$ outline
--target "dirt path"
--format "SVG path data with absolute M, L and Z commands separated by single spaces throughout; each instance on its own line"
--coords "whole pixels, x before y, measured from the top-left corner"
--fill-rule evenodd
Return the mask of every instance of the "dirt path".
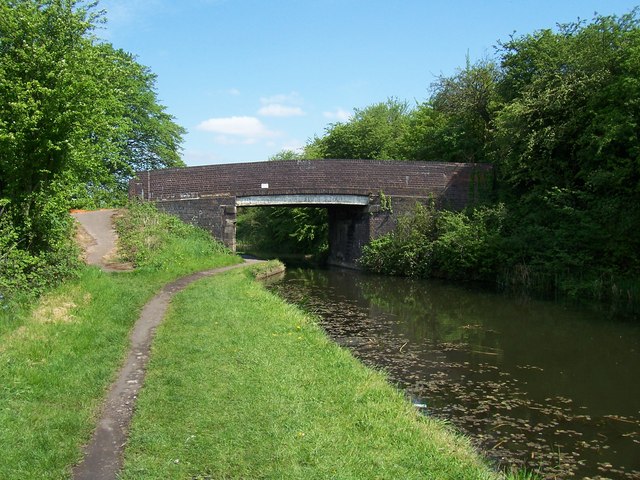
M 177 280 L 165 286 L 161 292 L 145 305 L 131 335 L 131 349 L 116 381 L 111 386 L 99 421 L 90 443 L 85 449 L 85 458 L 73 471 L 73 478 L 77 480 L 115 480 L 122 466 L 122 457 L 127 438 L 128 429 L 133 413 L 137 396 L 143 382 L 151 344 L 155 330 L 162 320 L 172 297 L 191 283 L 199 279 L 247 265 L 245 263 L 197 273 Z
M 130 335 L 131 346 L 127 358 L 115 381 L 110 388 L 94 433 L 90 442 L 85 448 L 83 461 L 72 469 L 72 478 L 76 480 L 115 480 L 122 466 L 124 449 L 126 444 L 129 426 L 132 418 L 138 393 L 143 383 L 151 345 L 156 328 L 162 321 L 172 297 L 191 283 L 199 279 L 257 262 L 257 260 L 247 260 L 245 263 L 196 273 L 176 280 L 168 284 L 152 299 L 145 306 Z M 74 214 L 94 241 L 88 242 L 87 263 L 101 266 L 104 270 L 111 271 L 115 270 L 109 262 L 109 253 L 114 251 L 116 238 L 112 225 L 112 218 L 115 211 L 103 210 L 98 212 L 86 212 Z
M 77 220 L 81 227 L 79 232 L 80 242 L 85 249 L 86 253 L 86 263 L 98 266 L 105 271 L 114 271 L 131 270 L 131 265 L 117 262 L 116 249 L 117 236 L 113 224 L 113 218 L 117 214 L 117 210 L 113 209 L 104 209 L 95 211 L 75 211 L 70 214 Z

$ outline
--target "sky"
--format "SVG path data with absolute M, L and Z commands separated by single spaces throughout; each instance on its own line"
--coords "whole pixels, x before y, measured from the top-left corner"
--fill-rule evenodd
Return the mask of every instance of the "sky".
M 580 19 L 591 20 L 595 14 L 621 15 L 630 11 L 640 0 L 249 0 L 100 0 L 99 8 L 105 10 L 107 22 L 97 33 L 101 38 L 130 53 L 157 75 L 156 87 L 159 101 L 187 132 L 184 138 L 182 157 L 188 166 L 212 164 L 263 161 L 283 150 L 298 150 L 316 136 L 322 136 L 330 124 L 348 120 L 353 111 L 393 98 L 415 105 L 429 99 L 430 86 L 439 75 L 452 75 L 469 60 L 473 62 L 495 56 L 495 46 L 513 34 L 523 35 Z

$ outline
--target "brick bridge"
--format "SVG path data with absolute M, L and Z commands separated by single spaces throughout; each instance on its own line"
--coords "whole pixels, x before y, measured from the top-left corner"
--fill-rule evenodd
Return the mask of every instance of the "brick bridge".
M 417 201 L 424 203 L 433 197 L 440 208 L 460 209 L 475 202 L 491 185 L 492 171 L 490 165 L 461 163 L 358 160 L 288 160 L 203 166 L 139 172 L 130 183 L 128 195 L 157 203 L 159 208 L 206 229 L 227 246 L 235 250 L 237 206 L 303 206 L 324 207 L 328 209 L 330 254 L 329 259 L 330 264 L 354 267 L 364 245 L 371 240 L 392 230 L 399 216 L 411 210 Z

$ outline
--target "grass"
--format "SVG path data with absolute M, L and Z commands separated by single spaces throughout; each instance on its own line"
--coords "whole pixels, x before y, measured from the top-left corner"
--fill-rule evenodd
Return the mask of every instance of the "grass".
M 330 341 L 310 317 L 266 291 L 247 271 L 236 271 L 195 283 L 175 298 L 165 321 L 157 332 L 145 386 L 140 395 L 127 450 L 122 478 L 127 480 L 156 478 L 181 479 L 310 479 L 319 478 L 485 479 L 497 477 L 462 438 L 454 434 L 442 423 L 419 415 L 399 391 L 389 385 L 384 375 L 363 366 L 347 352 Z
M 267 292 L 252 277 L 252 272 L 243 270 L 200 281 L 176 297 L 165 324 L 158 330 L 147 379 L 138 404 L 122 477 L 128 479 L 287 478 L 395 478 L 472 479 L 497 478 L 464 439 L 452 433 L 446 425 L 418 415 L 400 392 L 389 385 L 381 373 L 365 368 L 348 353 L 329 341 L 311 318 Z M 168 281 L 195 271 L 240 262 L 205 235 L 143 205 L 134 205 L 119 223 L 125 259 L 139 266 L 134 272 L 108 274 L 87 266 L 78 277 L 43 296 L 35 306 L 0 313 L 0 479 L 68 479 L 72 466 L 80 460 L 82 447 L 89 439 L 106 392 L 127 352 L 129 333 L 143 305 Z M 279 268 L 276 262 L 252 268 L 254 276 Z
M 272 277 L 280 274 L 284 274 L 286 267 L 280 260 L 274 259 L 255 264 L 251 266 L 250 270 L 252 273 L 254 278 L 258 280 L 265 280 Z
M 170 228 L 174 221 L 143 207 L 134 209 L 124 219 L 128 231 L 124 238 L 137 245 L 136 235 L 152 224 L 161 230 L 152 246 L 154 254 L 139 261 L 140 268 L 134 272 L 107 274 L 89 266 L 80 273 L 79 279 L 69 282 L 43 296 L 37 305 L 0 313 L 0 396 L 0 479 L 55 479 L 68 478 L 71 468 L 81 457 L 81 446 L 88 441 L 107 388 L 113 379 L 128 349 L 128 334 L 142 307 L 166 282 L 193 271 L 236 263 L 240 261 L 198 232 L 192 234 L 183 228 Z

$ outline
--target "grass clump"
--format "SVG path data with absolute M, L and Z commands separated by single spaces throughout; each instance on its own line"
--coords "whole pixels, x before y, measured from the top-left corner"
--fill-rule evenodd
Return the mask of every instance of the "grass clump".
M 250 267 L 250 271 L 253 275 L 256 280 L 263 280 L 285 272 L 286 266 L 279 260 L 275 259 L 255 264 Z
M 329 339 L 310 317 L 268 292 L 245 271 L 235 271 L 194 283 L 175 297 L 166 320 L 157 332 L 144 389 L 140 395 L 125 458 L 124 479 L 169 478 L 173 479 L 236 478 L 318 479 L 332 478 L 351 479 L 378 478 L 489 479 L 499 476 L 489 469 L 465 440 L 454 434 L 443 423 L 419 415 L 399 391 L 389 385 L 384 375 L 365 367 Z
M 152 203 L 132 202 L 129 207 L 125 216 L 119 217 L 116 223 L 119 237 L 120 253 L 123 260 L 131 263 L 137 267 L 143 267 L 147 270 L 181 270 L 185 272 L 189 272 L 208 267 L 202 263 L 204 258 L 218 259 L 226 257 L 228 262 L 237 263 L 241 260 L 237 257 L 232 256 L 230 251 L 219 242 L 213 241 L 209 233 L 195 226 L 184 223 L 174 216 L 159 212 Z M 216 261 L 209 266 L 219 266 Z
M 79 278 L 66 282 L 44 295 L 30 308 L 0 310 L 0 479 L 55 479 L 68 478 L 71 467 L 81 459 L 81 446 L 88 441 L 106 392 L 128 350 L 129 342 L 128 335 L 143 305 L 168 281 L 191 272 L 236 263 L 241 260 L 202 233 L 190 227 L 181 227 L 172 219 L 157 213 L 150 206 L 133 205 L 131 209 L 124 211 L 119 223 L 124 258 L 135 258 L 139 268 L 131 272 L 107 274 L 94 267 L 86 267 L 80 270 Z M 131 246 L 143 242 L 147 228 L 155 232 L 156 240 L 142 256 L 143 249 L 136 250 Z

